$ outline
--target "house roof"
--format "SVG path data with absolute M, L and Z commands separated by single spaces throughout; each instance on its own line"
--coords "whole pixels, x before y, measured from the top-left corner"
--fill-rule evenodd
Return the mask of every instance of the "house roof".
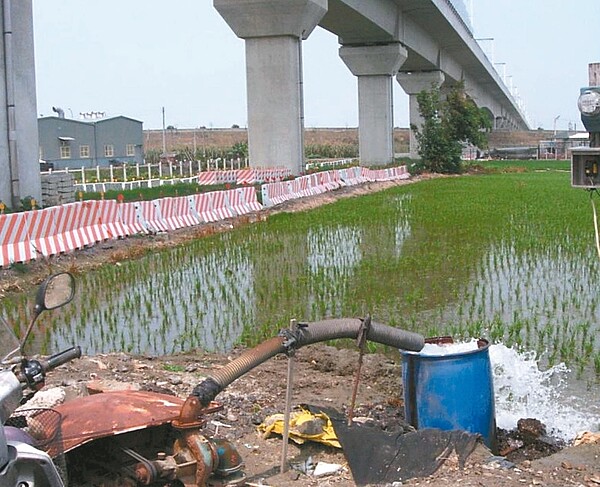
M 143 124 L 143 122 L 139 120 L 129 117 L 121 115 L 101 119 L 93 120 L 82 120 L 70 118 L 66 118 L 55 116 L 51 116 L 39 117 L 37 121 L 48 120 L 58 120 L 89 125 L 106 122 L 118 119 L 124 119 Z
M 93 123 L 101 123 L 117 119 L 125 119 L 139 123 L 143 123 L 142 121 L 125 116 L 121 115 L 116 116 L 104 118 L 93 121 Z

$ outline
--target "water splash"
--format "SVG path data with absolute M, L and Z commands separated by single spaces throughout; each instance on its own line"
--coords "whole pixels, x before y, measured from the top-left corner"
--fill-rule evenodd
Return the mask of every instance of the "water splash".
M 570 442 L 580 431 L 598 431 L 600 424 L 600 409 L 596 403 L 582 395 L 574 396 L 569 394 L 567 390 L 568 381 L 574 380 L 565 364 L 556 365 L 546 370 L 541 370 L 535 352 L 519 352 L 500 344 L 490 346 L 490 357 L 494 378 L 496 418 L 498 427 L 509 430 L 515 428 L 520 418 L 536 418 L 546 425 L 548 434 Z

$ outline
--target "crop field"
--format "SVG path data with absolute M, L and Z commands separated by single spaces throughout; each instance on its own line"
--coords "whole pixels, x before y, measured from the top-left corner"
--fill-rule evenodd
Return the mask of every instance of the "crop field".
M 537 353 L 547 365 L 564 362 L 588 382 L 600 378 L 600 343 L 596 343 L 600 310 L 597 301 L 600 265 L 594 243 L 594 232 L 589 193 L 570 187 L 568 165 L 541 161 L 522 170 L 508 170 L 499 163 L 485 165 L 492 173 L 429 180 L 358 198 L 348 199 L 307 212 L 272 216 L 269 220 L 89 273 L 78 277 L 79 286 L 75 304 L 45 317 L 34 341 L 39 350 L 54 351 L 78 342 L 88 354 L 120 350 L 148 354 L 162 354 L 192 349 L 225 350 L 240 342 L 251 346 L 287 327 L 291 318 L 307 322 L 330 317 L 362 316 L 370 312 L 374 320 L 432 336 L 483 337 Z M 0 301 L 0 312 L 12 322 L 24 321 L 26 297 L 18 296 Z

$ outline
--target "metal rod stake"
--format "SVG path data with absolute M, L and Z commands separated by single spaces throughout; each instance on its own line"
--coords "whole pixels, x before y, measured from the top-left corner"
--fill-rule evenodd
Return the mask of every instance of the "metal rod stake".
M 288 354 L 287 384 L 286 395 L 286 401 L 284 415 L 284 422 L 283 441 L 281 459 L 280 472 L 282 473 L 287 471 L 287 457 L 289 434 L 289 426 L 291 411 L 291 407 L 293 388 L 293 377 L 294 355 L 294 351 L 292 348 Z M 290 330 L 296 330 L 296 319 L 290 319 Z

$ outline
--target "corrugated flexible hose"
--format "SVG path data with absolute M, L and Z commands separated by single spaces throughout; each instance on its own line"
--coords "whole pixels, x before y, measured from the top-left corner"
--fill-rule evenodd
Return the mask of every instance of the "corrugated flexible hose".
M 282 331 L 279 336 L 269 339 L 249 350 L 220 369 L 211 372 L 208 377 L 194 388 L 192 395 L 198 397 L 202 405 L 206 406 L 224 389 L 234 381 L 265 361 L 280 353 L 288 353 L 303 346 L 334 339 L 349 338 L 357 338 L 363 321 L 359 319 L 332 319 L 298 325 L 296 330 Z M 368 340 L 400 349 L 412 351 L 420 351 L 424 345 L 424 337 L 419 334 L 391 327 L 380 323 L 371 322 L 367 336 Z

